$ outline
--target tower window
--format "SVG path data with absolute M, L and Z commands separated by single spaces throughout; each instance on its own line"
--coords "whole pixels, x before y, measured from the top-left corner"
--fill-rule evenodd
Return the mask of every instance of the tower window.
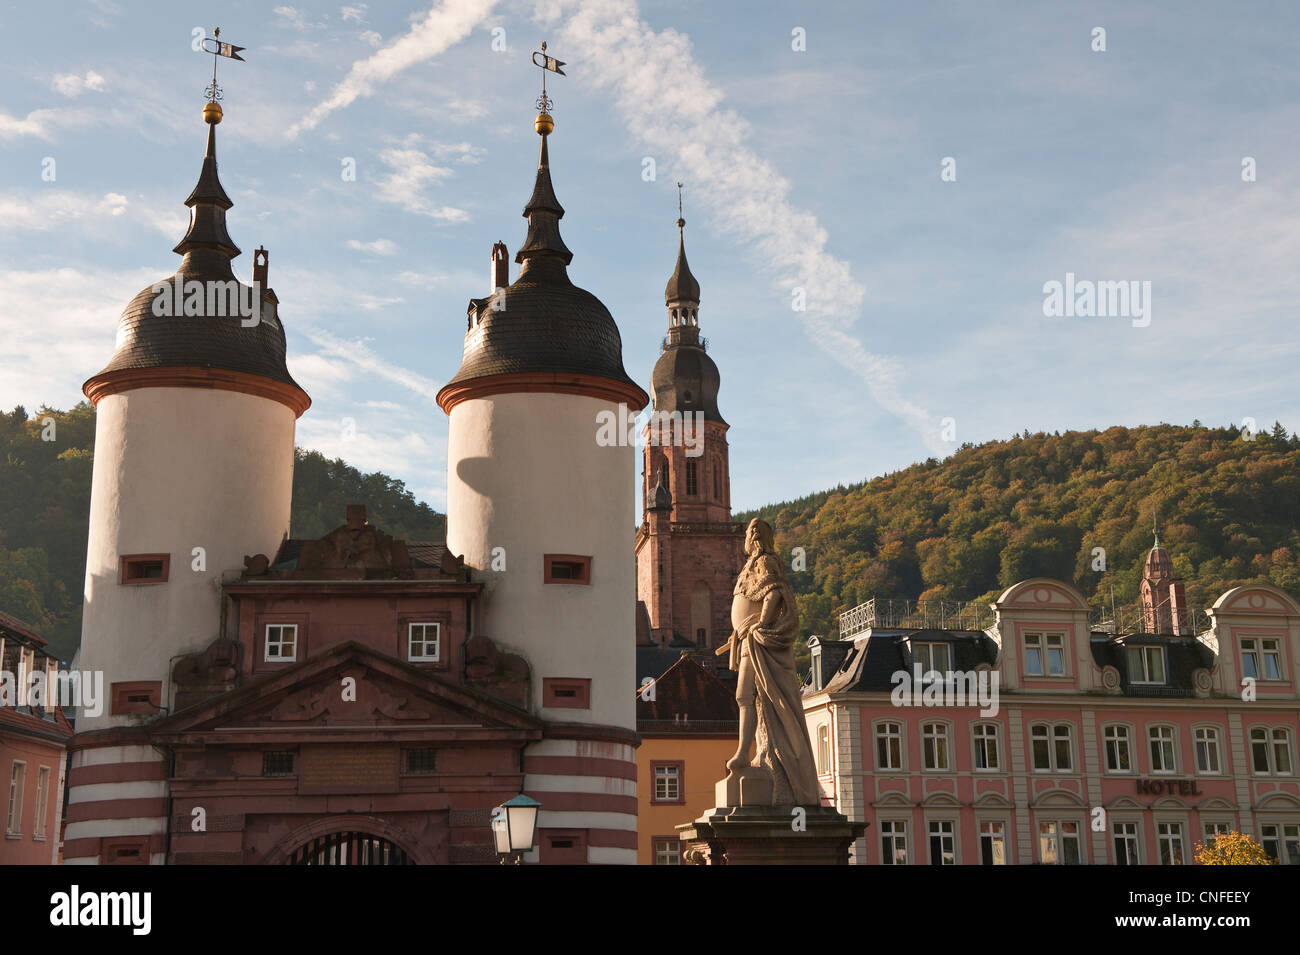
M 265 661 L 287 662 L 296 660 L 297 638 L 297 625 L 268 625 L 266 629 L 265 650 L 264 657 Z
M 591 557 L 588 556 L 549 554 L 544 557 L 544 583 L 575 584 L 590 585 Z
M 126 585 L 149 584 L 166 582 L 169 575 L 170 554 L 140 554 L 121 556 L 120 575 L 120 583 Z
M 542 707 L 586 709 L 590 708 L 590 690 L 591 680 L 587 678 L 543 678 Z
M 689 496 L 694 496 L 698 494 L 698 462 L 692 461 L 686 461 L 686 494 Z

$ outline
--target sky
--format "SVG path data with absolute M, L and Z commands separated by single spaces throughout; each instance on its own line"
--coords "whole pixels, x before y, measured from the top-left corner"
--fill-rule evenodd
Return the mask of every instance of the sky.
M 401 479 L 420 500 L 445 508 L 447 421 L 433 397 L 460 365 L 467 299 L 487 295 L 491 244 L 521 245 L 537 159 L 535 51 L 543 39 L 566 72 L 548 83 L 556 126 L 549 148 L 573 282 L 600 297 L 620 325 L 626 371 L 646 388 L 668 324 L 662 296 L 676 256 L 677 186 L 683 181 L 687 255 L 703 290 L 698 321 L 721 373 L 720 409 L 730 425 L 732 504 L 737 511 L 884 474 L 974 443 L 1022 433 L 1163 422 L 1299 428 L 1297 301 L 1300 290 L 1300 6 L 1276 3 L 784 3 L 591 0 L 203 4 L 98 0 L 87 3 L 0 3 L 0 408 L 70 407 L 113 351 L 118 314 L 136 292 L 173 273 L 207 133 L 200 114 L 214 59 L 192 47 L 216 25 L 246 60 L 219 62 L 224 112 L 217 146 L 239 276 L 250 281 L 253 249 L 266 246 L 292 373 L 314 402 L 298 423 L 298 444 Z M 1089 314 L 1085 286 L 1105 281 L 1134 292 L 1125 314 Z M 1052 308 L 1052 282 L 1070 289 L 1070 308 Z

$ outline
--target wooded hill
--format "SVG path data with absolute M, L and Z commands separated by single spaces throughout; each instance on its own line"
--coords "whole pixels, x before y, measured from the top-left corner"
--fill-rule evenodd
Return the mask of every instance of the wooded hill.
M 1096 606 L 1123 605 L 1137 603 L 1143 563 L 1152 543 L 1153 515 L 1159 514 L 1160 537 L 1184 583 L 1191 608 L 1206 609 L 1227 588 L 1250 581 L 1269 581 L 1300 599 L 1300 439 L 1279 426 L 1249 437 L 1236 427 L 1208 428 L 1195 421 L 1190 427 L 1166 425 L 1023 436 L 976 446 L 964 445 L 948 459 L 927 461 L 877 479 L 736 515 L 738 521 L 760 516 L 773 525 L 778 546 L 788 559 L 795 547 L 805 548 L 807 570 L 792 574 L 804 633 L 838 634 L 837 614 L 873 597 L 990 602 L 1006 587 L 1029 577 L 1044 576 L 1070 581 Z M 1105 548 L 1105 571 L 1093 570 L 1096 547 Z

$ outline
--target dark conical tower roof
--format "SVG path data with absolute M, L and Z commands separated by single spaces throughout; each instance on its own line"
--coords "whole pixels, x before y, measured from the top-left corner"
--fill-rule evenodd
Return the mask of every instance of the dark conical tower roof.
M 700 285 L 690 271 L 684 250 L 684 234 L 680 231 L 685 222 L 679 219 L 679 248 L 675 269 L 667 284 L 665 291 L 665 305 L 677 302 L 698 304 L 700 300 Z
M 665 290 L 666 304 L 670 311 L 670 325 L 661 354 L 654 367 L 652 377 L 654 410 L 664 412 L 680 411 L 684 414 L 702 411 L 706 420 L 725 423 L 717 406 L 720 376 L 717 366 L 708 354 L 698 326 L 699 283 L 691 273 L 684 252 L 684 219 L 678 218 L 679 246 L 676 266 Z
M 445 411 L 473 391 L 551 390 L 584 393 L 590 390 L 621 396 L 639 409 L 649 399 L 624 371 L 620 332 L 610 312 L 597 297 L 573 284 L 566 270 L 573 257 L 560 235 L 559 222 L 564 214 L 551 182 L 548 137 L 552 124 L 548 113 L 540 114 L 536 124 L 542 140 L 534 188 L 523 213 L 528 222 L 527 236 L 515 259 L 522 266 L 516 281 L 486 298 L 470 299 L 462 363 L 457 373 L 439 392 L 438 401 Z
M 311 402 L 287 370 L 285 337 L 271 293 L 265 306 L 250 289 L 235 278 L 230 260 L 241 253 L 227 232 L 226 213 L 233 205 L 221 184 L 217 171 L 215 127 L 222 117 L 219 106 L 212 102 L 203 112 L 209 125 L 206 149 L 198 181 L 185 202 L 191 213 L 186 233 L 173 250 L 183 257 L 176 273 L 139 292 L 126 307 L 119 322 L 116 349 L 108 364 L 82 387 L 92 398 L 127 373 L 156 369 L 210 369 L 257 376 L 288 388 L 278 390 L 290 403 L 304 410 Z M 174 307 L 184 302 L 190 289 L 200 292 L 194 301 L 203 303 L 188 314 Z M 240 315 L 240 302 L 252 302 L 252 315 Z M 180 300 L 172 293 L 178 282 L 182 292 Z

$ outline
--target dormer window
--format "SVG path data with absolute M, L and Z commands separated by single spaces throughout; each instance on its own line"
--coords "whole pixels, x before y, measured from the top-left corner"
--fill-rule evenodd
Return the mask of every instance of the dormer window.
M 1026 633 L 1024 637 L 1025 649 L 1025 673 L 1029 676 L 1064 676 L 1064 634 Z
M 1166 672 L 1164 646 L 1133 646 L 1127 648 L 1129 683 L 1164 684 L 1166 680 Z
M 930 642 L 919 642 L 912 645 L 914 665 L 919 665 L 924 679 L 944 679 L 951 670 L 951 649 L 948 643 Z
M 1279 641 L 1275 638 L 1244 638 L 1240 640 L 1243 678 L 1271 680 L 1281 680 L 1281 671 Z

